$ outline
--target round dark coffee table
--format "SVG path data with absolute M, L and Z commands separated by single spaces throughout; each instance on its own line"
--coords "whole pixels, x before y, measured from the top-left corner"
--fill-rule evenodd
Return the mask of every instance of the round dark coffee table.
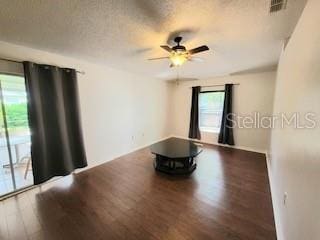
M 196 169 L 197 164 L 194 160 L 195 157 L 202 152 L 202 149 L 190 140 L 181 139 L 177 138 L 170 138 L 165 140 L 164 140 L 150 146 L 152 153 L 156 155 L 156 158 L 154 164 L 156 170 L 167 173 L 172 174 L 188 174 L 192 172 Z

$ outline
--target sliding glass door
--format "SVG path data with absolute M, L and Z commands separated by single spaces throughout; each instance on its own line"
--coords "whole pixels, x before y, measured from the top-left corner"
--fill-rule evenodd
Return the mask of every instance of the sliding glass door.
M 19 75 L 5 74 L 0 74 L 0 196 L 13 192 L 33 184 L 30 149 L 31 143 L 27 112 L 27 98 L 26 94 L 25 81 L 24 77 Z

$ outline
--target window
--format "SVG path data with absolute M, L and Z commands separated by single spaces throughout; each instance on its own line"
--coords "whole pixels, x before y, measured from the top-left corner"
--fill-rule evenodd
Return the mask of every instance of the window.
M 217 133 L 221 130 L 220 129 L 224 100 L 224 91 L 211 91 L 209 92 L 204 92 L 200 93 L 199 100 L 199 113 L 200 131 L 209 132 L 213 132 Z

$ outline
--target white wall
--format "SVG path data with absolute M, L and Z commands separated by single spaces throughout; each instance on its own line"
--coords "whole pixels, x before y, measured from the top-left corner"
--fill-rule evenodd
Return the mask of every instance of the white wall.
M 85 145 L 89 166 L 93 166 L 112 159 L 117 156 L 127 153 L 134 149 L 151 143 L 169 135 L 168 118 L 168 103 L 170 89 L 167 84 L 158 80 L 147 78 L 122 71 L 112 69 L 106 66 L 92 64 L 87 62 L 55 54 L 24 47 L 0 42 L 0 57 L 33 61 L 39 63 L 49 64 L 66 67 L 75 68 L 78 70 L 85 71 L 85 75 L 78 74 L 81 113 Z
M 281 129 L 280 127 L 272 131 L 272 148 L 269 165 L 269 173 L 271 182 L 279 240 L 320 240 L 320 234 L 320 130 L 319 126 L 320 108 L 320 30 L 319 26 L 320 20 L 320 0 L 309 0 L 294 32 L 285 50 L 281 56 L 276 83 L 276 88 L 274 110 L 274 114 L 285 113 L 289 115 L 295 112 L 303 113 L 312 112 L 316 114 L 316 118 L 318 125 L 315 129 L 296 129 L 292 126 Z M 283 202 L 284 192 L 287 192 L 287 200 L 285 206 Z
M 276 72 L 267 72 L 265 73 L 260 73 L 232 76 L 221 77 L 205 80 L 182 82 L 178 85 L 173 85 L 174 91 L 173 89 L 172 131 L 174 135 L 178 136 L 187 137 L 188 135 L 190 114 L 191 102 L 191 86 L 204 86 L 229 83 L 240 83 L 240 85 L 234 85 L 233 104 L 233 109 L 234 113 L 244 115 L 254 115 L 254 112 L 258 112 L 262 115 L 271 115 L 272 113 L 275 80 Z M 270 129 L 261 129 L 263 128 L 248 129 L 238 128 L 234 130 L 235 143 L 237 147 L 250 150 L 264 152 L 269 148 L 270 136 Z M 202 141 L 212 143 L 217 143 L 218 133 L 208 133 L 202 132 Z

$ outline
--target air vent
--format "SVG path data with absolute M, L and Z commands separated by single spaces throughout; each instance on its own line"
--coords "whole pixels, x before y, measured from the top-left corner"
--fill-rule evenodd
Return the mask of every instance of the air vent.
M 280 11 L 285 9 L 287 4 L 287 0 L 271 0 L 270 9 L 270 13 L 272 13 Z

